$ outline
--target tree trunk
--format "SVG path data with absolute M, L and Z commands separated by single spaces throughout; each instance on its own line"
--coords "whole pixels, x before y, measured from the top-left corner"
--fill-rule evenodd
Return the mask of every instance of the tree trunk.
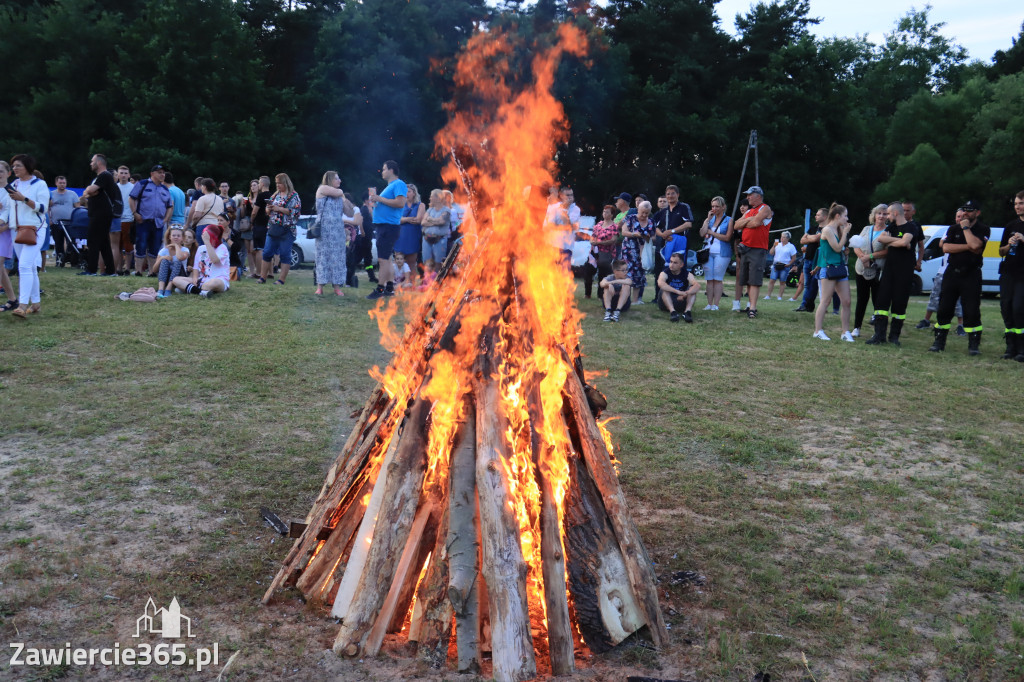
M 536 674 L 536 669 L 529 616 L 526 582 L 527 568 L 522 555 L 518 523 L 510 508 L 511 498 L 503 461 L 507 448 L 505 433 L 507 422 L 499 410 L 498 385 L 486 367 L 476 393 L 476 416 L 477 450 L 476 477 L 483 555 L 483 571 L 488 585 L 492 648 L 493 678 L 499 682 L 505 682 L 532 679 Z
M 571 374 L 567 377 L 565 388 L 571 412 L 575 414 L 575 425 L 579 430 L 579 438 L 584 459 L 604 502 L 604 508 L 614 530 L 626 567 L 633 594 L 642 609 L 654 644 L 659 647 L 667 643 L 667 632 L 659 606 L 656 587 L 656 579 L 651 562 L 638 532 L 628 511 L 629 507 L 620 486 L 600 430 L 590 413 L 583 386 L 576 374 Z

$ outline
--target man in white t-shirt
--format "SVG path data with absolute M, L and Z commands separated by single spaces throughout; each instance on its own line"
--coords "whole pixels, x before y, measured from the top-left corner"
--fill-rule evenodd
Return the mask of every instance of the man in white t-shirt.
M 770 281 L 767 294 L 763 299 L 770 300 L 776 281 L 781 285 L 778 294 L 778 300 L 782 300 L 785 291 L 787 278 L 795 271 L 798 254 L 796 247 L 790 241 L 791 236 L 790 232 L 786 231 L 781 234 L 781 241 L 777 240 L 770 250 L 770 254 L 774 257 L 770 275 Z
M 121 193 L 124 207 L 121 216 L 115 216 L 111 227 L 111 245 L 116 266 L 121 274 L 125 274 L 133 267 L 134 255 L 134 229 L 135 223 L 130 204 L 129 196 L 135 184 L 130 181 L 130 170 L 126 165 L 118 166 L 116 177 L 119 189 Z
M 560 187 L 558 193 L 558 202 L 550 204 L 547 209 L 544 224 L 551 244 L 561 252 L 566 268 L 570 267 L 573 244 L 576 239 L 576 233 L 579 227 L 581 212 L 578 206 L 574 202 L 574 190 L 570 187 Z

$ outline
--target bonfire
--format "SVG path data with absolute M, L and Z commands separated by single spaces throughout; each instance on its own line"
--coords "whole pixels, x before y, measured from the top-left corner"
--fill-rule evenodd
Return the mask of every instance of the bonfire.
M 580 316 L 573 302 L 574 283 L 544 227 L 546 194 L 535 189 L 554 183 L 556 149 L 568 136 L 563 110 L 551 91 L 557 65 L 564 54 L 585 55 L 586 43 L 580 31 L 563 25 L 553 47 L 533 50 L 527 71 L 514 66 L 522 48 L 509 36 L 482 32 L 472 37 L 455 70 L 456 96 L 449 105 L 449 123 L 436 137 L 437 154 L 448 160 L 443 176 L 472 206 L 461 247 L 454 251 L 427 292 L 405 298 L 401 333 L 392 330 L 398 304 L 381 305 L 374 311 L 393 360 L 386 370 L 372 369 L 378 380 L 281 569 L 263 599 L 268 603 L 279 590 L 293 587 L 341 620 L 333 650 L 340 656 L 374 656 L 388 637 L 415 643 L 417 654 L 437 666 L 489 673 L 497 680 L 526 680 L 540 673 L 571 674 L 579 657 L 607 650 L 637 635 L 660 647 L 666 638 L 653 569 L 618 483 L 611 439 L 599 418 L 604 398 L 586 382 L 580 355 Z

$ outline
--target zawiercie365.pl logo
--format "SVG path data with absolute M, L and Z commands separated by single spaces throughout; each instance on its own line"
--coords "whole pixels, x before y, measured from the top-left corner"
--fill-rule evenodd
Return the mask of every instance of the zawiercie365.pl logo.
M 24 642 L 14 642 L 9 645 L 14 650 L 9 663 L 10 667 L 21 666 L 93 666 L 97 664 L 107 666 L 189 666 L 200 672 L 207 666 L 219 664 L 219 645 L 215 642 L 212 647 L 190 647 L 184 642 L 160 642 L 154 645 L 143 641 L 127 647 L 116 642 L 112 647 L 96 648 L 73 647 L 69 641 L 63 648 L 28 648 Z M 183 614 L 176 598 L 165 608 L 158 608 L 151 596 L 146 603 L 142 616 L 137 619 L 134 639 L 149 635 L 158 635 L 164 639 L 194 639 L 191 619 Z

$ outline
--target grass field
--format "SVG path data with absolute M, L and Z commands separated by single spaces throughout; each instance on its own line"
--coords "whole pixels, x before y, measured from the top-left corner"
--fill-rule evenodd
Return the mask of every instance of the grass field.
M 631 648 L 591 660 L 579 677 L 614 681 L 633 673 L 663 678 L 749 680 L 762 671 L 776 679 L 1009 680 L 1024 678 L 1024 365 L 997 359 L 1002 349 L 997 301 L 983 300 L 983 356 L 968 358 L 965 339 L 952 337 L 943 355 L 926 353 L 931 334 L 907 328 L 900 350 L 812 340 L 812 318 L 787 303 L 762 301 L 756 322 L 726 311 L 705 313 L 700 299 L 693 324 L 672 324 L 651 305 L 632 309 L 618 325 L 585 319 L 583 346 L 587 371 L 608 372 L 594 382 L 608 396 L 624 486 L 662 581 L 662 600 L 673 643 L 658 653 Z M 133 646 L 134 628 L 149 595 L 161 607 L 177 596 L 201 647 L 219 643 L 220 665 L 200 674 L 179 668 L 11 667 L 5 656 L 0 676 L 18 679 L 212 679 L 232 653 L 240 652 L 224 679 L 367 679 L 432 675 L 390 651 L 377 660 L 343 662 L 326 653 L 336 631 L 334 621 L 292 599 L 262 608 L 259 600 L 289 545 L 261 521 L 257 510 L 267 505 L 286 519 L 304 517 L 372 384 L 367 369 L 387 362 L 362 289 L 342 298 L 313 296 L 311 270 L 295 271 L 285 287 L 240 282 L 229 294 L 209 300 L 180 296 L 148 305 L 115 301 L 116 293 L 143 280 L 79 278 L 64 270 L 43 274 L 43 313 L 28 320 L 0 318 L 0 638 L 33 646 Z M 694 570 L 705 584 L 670 584 L 669 575 Z M 907 320 L 920 320 L 925 301 L 914 299 Z M 838 318 L 829 316 L 825 331 L 837 330 Z M 579 300 L 586 312 L 597 313 L 594 302 Z

